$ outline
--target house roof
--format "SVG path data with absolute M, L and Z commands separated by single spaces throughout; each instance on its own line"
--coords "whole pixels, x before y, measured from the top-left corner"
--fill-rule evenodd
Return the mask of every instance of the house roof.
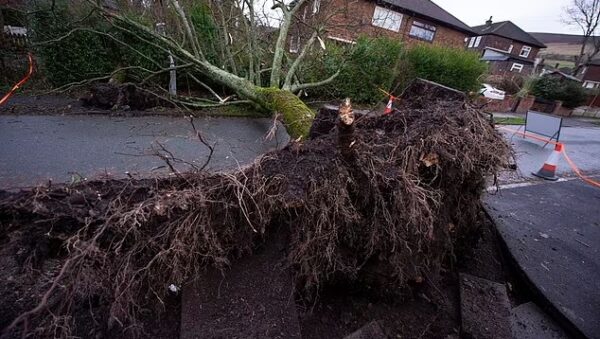
M 600 66 L 600 58 L 595 58 L 597 59 L 593 59 L 587 62 L 586 65 L 599 66 Z
M 583 43 L 584 36 L 580 35 L 563 34 L 553 33 L 540 33 L 535 32 L 531 33 L 528 33 L 539 41 L 545 44 L 554 43 L 559 43 L 574 44 L 578 45 Z
M 546 72 L 544 75 L 553 74 L 555 74 L 565 78 L 571 80 L 571 81 L 582 82 L 582 80 L 572 75 L 567 74 L 559 70 L 554 69 L 556 70 L 551 70 Z
M 500 22 L 482 25 L 471 28 L 480 35 L 495 35 L 507 38 L 540 48 L 546 48 L 546 45 L 536 39 L 536 38 L 524 31 L 519 27 L 510 21 L 504 21 Z
M 430 0 L 381 0 L 380 2 L 386 3 L 424 17 L 445 24 L 463 32 L 470 33 L 474 33 L 470 27 L 460 20 Z

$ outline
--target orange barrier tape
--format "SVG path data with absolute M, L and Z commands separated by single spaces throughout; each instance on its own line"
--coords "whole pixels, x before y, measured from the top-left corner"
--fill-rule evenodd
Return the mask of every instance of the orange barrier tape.
M 15 85 L 11 88 L 11 89 L 5 96 L 0 99 L 0 105 L 1 105 L 7 102 L 10 97 L 24 84 L 27 82 L 32 75 L 34 70 L 33 64 L 33 58 L 31 54 L 31 53 L 28 54 L 29 64 L 29 69 L 27 75 Z
M 600 182 L 596 181 L 585 175 L 581 171 L 567 154 L 565 145 L 561 143 L 550 140 L 544 139 L 540 137 L 524 132 L 517 131 L 501 126 L 497 126 L 498 128 L 517 134 L 533 139 L 540 141 L 549 143 L 555 145 L 561 145 L 562 149 L 561 153 L 563 154 L 568 164 L 576 175 L 585 182 L 593 186 L 600 188 Z

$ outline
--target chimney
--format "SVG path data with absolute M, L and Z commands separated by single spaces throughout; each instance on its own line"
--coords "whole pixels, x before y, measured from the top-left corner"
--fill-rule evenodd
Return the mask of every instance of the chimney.
M 486 21 L 486 24 L 488 27 L 492 25 L 493 21 L 492 20 L 493 16 L 489 16 L 491 17 Z

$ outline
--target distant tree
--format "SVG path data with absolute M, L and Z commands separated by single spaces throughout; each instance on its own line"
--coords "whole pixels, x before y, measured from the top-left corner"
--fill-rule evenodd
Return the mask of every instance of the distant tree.
M 576 65 L 572 73 L 576 75 L 586 62 L 594 58 L 600 51 L 600 39 L 598 36 L 598 30 L 600 22 L 600 0 L 571 0 L 571 4 L 565 8 L 567 16 L 565 22 L 570 25 L 578 27 L 582 30 L 583 38 L 581 49 L 576 61 Z M 587 49 L 588 44 L 592 45 L 592 49 Z

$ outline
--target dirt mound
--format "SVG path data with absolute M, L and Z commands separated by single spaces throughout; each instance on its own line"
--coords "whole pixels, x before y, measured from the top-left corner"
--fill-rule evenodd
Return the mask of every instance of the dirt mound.
M 216 174 L 190 173 L 169 179 L 90 182 L 73 186 L 41 187 L 33 191 L 0 197 L 0 237 L 3 248 L 11 247 L 21 262 L 40 269 L 48 258 L 60 260 L 62 267 L 54 272 L 52 282 L 37 307 L 15 319 L 1 319 L 11 333 L 34 330 L 61 336 L 71 333 L 86 336 L 123 329 L 130 333 L 141 333 L 140 315 L 150 309 L 159 313 L 171 296 L 168 288 L 170 284 L 180 286 L 203 273 L 207 266 L 225 267 L 233 260 L 249 253 L 277 227 L 284 225 L 291 234 L 285 255 L 297 281 L 297 289 L 305 298 L 314 299 L 322 286 L 338 283 L 354 283 L 380 293 L 401 293 L 412 283 L 436 278 L 443 262 L 453 255 L 459 242 L 473 233 L 486 176 L 495 174 L 506 162 L 508 148 L 502 138 L 478 112 L 459 100 L 410 103 L 410 98 L 405 98 L 401 108 L 390 116 L 362 116 L 352 123 L 352 114 L 345 115 L 329 133 L 266 155 L 244 171 Z M 84 326 L 86 320 L 94 329 Z

